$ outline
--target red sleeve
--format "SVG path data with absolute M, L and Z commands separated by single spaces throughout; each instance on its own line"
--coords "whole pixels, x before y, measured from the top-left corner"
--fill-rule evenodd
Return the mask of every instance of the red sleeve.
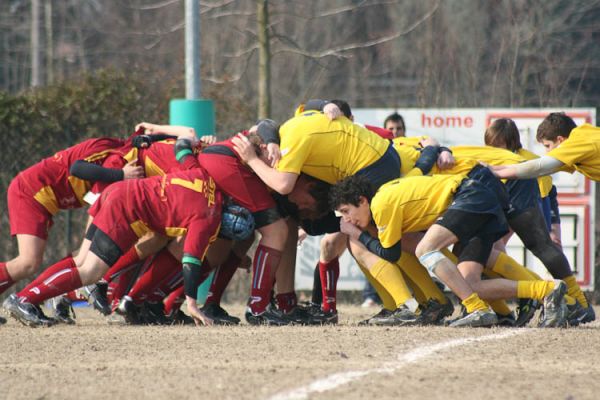
M 200 260 L 203 260 L 209 245 L 216 239 L 220 224 L 221 219 L 220 216 L 221 215 L 220 210 L 214 209 L 209 210 L 214 214 L 212 216 L 207 218 L 194 220 L 188 227 L 184 245 L 184 254 L 187 255 L 192 256 Z
M 386 129 L 374 126 L 369 125 L 365 125 L 365 128 L 385 139 L 390 139 L 390 140 L 394 139 L 392 132 Z

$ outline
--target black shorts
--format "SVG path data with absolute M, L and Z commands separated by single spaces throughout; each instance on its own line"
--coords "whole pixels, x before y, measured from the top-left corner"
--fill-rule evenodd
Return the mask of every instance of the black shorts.
M 460 250 L 458 255 L 459 263 L 465 261 L 475 261 L 485 266 L 490 254 L 494 242 L 501 238 L 508 230 L 499 229 L 495 215 L 487 214 L 472 213 L 455 209 L 449 209 L 435 223 L 440 225 L 451 231 L 459 240 L 459 244 Z
M 512 219 L 528 209 L 539 207 L 540 199 L 539 185 L 538 184 L 537 179 L 517 179 L 515 180 L 507 180 L 505 185 L 510 199 L 510 206 L 505 216 L 509 219 Z

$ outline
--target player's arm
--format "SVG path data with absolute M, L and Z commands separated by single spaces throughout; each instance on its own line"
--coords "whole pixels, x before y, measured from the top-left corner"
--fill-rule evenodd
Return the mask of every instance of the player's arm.
M 71 165 L 70 172 L 71 175 L 84 180 L 93 181 L 107 182 L 111 183 L 127 179 L 135 179 L 144 177 L 144 171 L 142 167 L 136 165 L 137 160 L 133 160 L 126 164 L 122 169 L 114 168 L 108 168 L 83 160 L 77 160 Z
M 501 179 L 529 179 L 552 174 L 559 171 L 565 164 L 553 157 L 551 157 L 546 155 L 539 158 L 516 164 L 501 166 L 490 166 L 490 168 L 497 177 Z
M 238 153 L 240 157 L 259 177 L 266 184 L 275 191 L 283 195 L 289 194 L 293 189 L 299 175 L 294 173 L 277 171 L 266 164 L 259 158 L 250 142 L 244 135 L 239 134 L 231 140 L 234 145 L 234 150 Z
M 387 248 L 382 245 L 379 239 L 372 236 L 366 231 L 364 231 L 349 222 L 347 222 L 342 218 L 340 221 L 340 228 L 341 232 L 346 234 L 351 238 L 357 240 L 367 248 L 370 252 L 387 261 L 392 262 L 397 262 L 401 255 L 401 241 L 399 241 L 391 247 Z
M 154 124 L 146 122 L 142 122 L 137 124 L 135 128 L 136 131 L 143 129 L 145 133 L 150 135 L 157 134 L 162 134 L 171 135 L 179 138 L 184 137 L 192 138 L 196 136 L 195 129 L 191 127 L 170 125 L 162 125 Z
M 556 243 L 557 245 L 562 246 L 561 233 L 561 226 L 559 206 L 557 196 L 557 191 L 556 186 L 553 185 L 551 190 L 549 194 L 550 205 L 551 225 L 550 234 L 552 241 Z
M 201 277 L 201 270 L 202 260 L 188 254 L 184 254 L 182 261 L 183 267 L 184 291 L 186 298 L 186 303 L 188 311 L 197 325 L 212 325 L 213 321 L 200 310 L 198 309 L 197 302 L 197 292 Z
M 427 175 L 431 170 L 438 160 L 439 150 L 439 146 L 428 146 L 421 150 L 421 154 L 415 163 L 415 165 L 412 170 L 411 170 L 403 176 L 416 176 Z

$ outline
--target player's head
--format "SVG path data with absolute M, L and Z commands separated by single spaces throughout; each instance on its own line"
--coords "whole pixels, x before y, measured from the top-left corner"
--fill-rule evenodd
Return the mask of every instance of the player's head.
M 371 214 L 369 204 L 375 193 L 373 186 L 367 178 L 359 175 L 355 175 L 344 179 L 333 186 L 330 191 L 330 206 L 335 210 L 339 212 L 344 220 L 353 224 L 363 229 L 367 228 L 371 220 Z
M 544 145 L 547 151 L 554 149 L 569 137 L 570 133 L 576 126 L 575 121 L 563 112 L 556 112 L 548 115 L 538 127 L 536 137 L 537 141 Z
M 219 236 L 229 239 L 239 241 L 247 239 L 254 231 L 255 227 L 255 221 L 251 212 L 245 208 L 231 202 L 223 207 L 221 221 L 221 225 L 219 233 Z
M 383 127 L 388 130 L 392 133 L 394 137 L 404 137 L 406 133 L 406 126 L 403 117 L 399 114 L 395 112 L 387 117 L 384 121 Z
M 349 103 L 343 100 L 338 99 L 334 99 L 329 102 L 332 103 L 336 105 L 340 109 L 344 116 L 352 121 L 354 120 L 354 117 L 351 110 Z
M 486 130 L 484 136 L 485 145 L 502 148 L 515 152 L 522 148 L 522 145 L 520 139 L 519 131 L 515 123 L 512 119 L 505 118 L 501 118 L 492 122 L 492 123 Z
M 288 196 L 288 200 L 293 203 L 298 207 L 299 214 L 302 219 L 315 219 L 324 215 L 330 210 L 329 205 L 329 193 L 331 185 L 326 182 L 320 180 L 309 176 L 305 174 L 301 174 L 298 179 L 292 191 Z

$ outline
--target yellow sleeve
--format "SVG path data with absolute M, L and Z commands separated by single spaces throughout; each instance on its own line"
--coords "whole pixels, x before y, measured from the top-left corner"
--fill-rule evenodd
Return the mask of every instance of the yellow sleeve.
M 281 172 L 288 172 L 298 174 L 300 173 L 311 150 L 312 140 L 310 135 L 297 132 L 287 132 L 283 131 L 279 133 L 281 138 L 280 147 L 282 156 L 277 165 L 277 170 Z
M 378 237 L 383 247 L 387 248 L 391 247 L 400 241 L 402 236 L 402 211 L 399 207 L 395 207 L 383 198 L 385 196 L 375 196 L 371 203 L 371 212 L 378 231 Z
M 567 139 L 556 148 L 547 153 L 546 155 L 554 158 L 565 164 L 561 169 L 562 171 L 573 172 L 576 165 L 596 156 L 595 151 L 595 147 L 579 132 L 575 133 L 575 129 L 569 138 Z

